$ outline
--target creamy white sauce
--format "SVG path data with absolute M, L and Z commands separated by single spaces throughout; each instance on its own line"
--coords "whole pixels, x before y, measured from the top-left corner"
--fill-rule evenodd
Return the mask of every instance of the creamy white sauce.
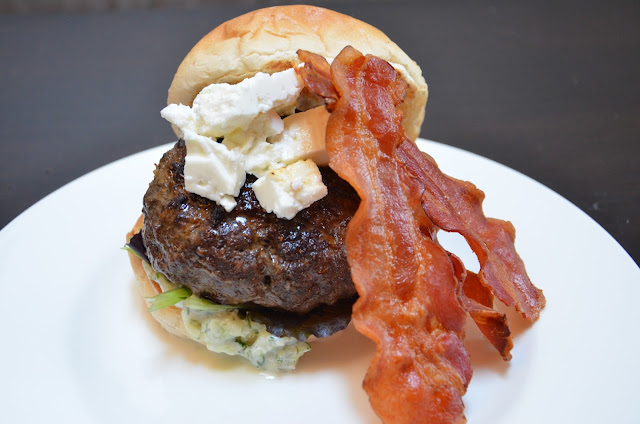
M 257 368 L 270 373 L 294 370 L 300 357 L 311 349 L 309 343 L 290 336 L 278 337 L 268 332 L 265 325 L 239 316 L 239 309 L 233 306 L 223 305 L 217 305 L 193 295 L 174 306 L 181 308 L 181 317 L 188 335 L 194 340 L 203 344 L 211 351 L 245 358 Z M 143 267 L 148 277 L 160 285 L 163 292 L 177 287 L 161 273 L 154 271 L 150 265 L 143 261 Z
M 193 339 L 203 343 L 210 351 L 244 357 L 257 368 L 270 372 L 293 370 L 301 356 L 310 350 L 310 345 L 293 337 L 278 337 L 268 332 L 265 325 L 238 316 L 238 310 L 206 311 L 191 308 L 185 305 L 186 301 L 182 305 L 182 318 L 188 333 Z

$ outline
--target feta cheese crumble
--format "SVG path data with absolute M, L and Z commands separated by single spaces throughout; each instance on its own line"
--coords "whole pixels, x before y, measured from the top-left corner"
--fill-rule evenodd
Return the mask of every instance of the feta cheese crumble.
M 298 161 L 270 172 L 264 176 L 257 179 L 252 186 L 257 198 L 261 205 L 266 211 L 275 213 L 279 218 L 292 219 L 299 211 L 308 207 L 314 202 L 322 198 L 328 194 L 328 188 L 323 184 L 321 175 L 317 165 L 310 159 Z
M 329 158 L 325 144 L 326 125 L 330 115 L 322 105 L 313 109 L 288 116 L 282 120 L 284 129 L 278 134 L 266 141 L 255 144 L 248 153 L 246 160 L 246 168 L 248 172 L 258 177 L 266 175 L 269 171 L 277 169 L 301 160 L 312 159 L 317 166 L 328 166 Z
M 245 181 L 244 158 L 242 154 L 236 151 L 228 149 L 210 138 L 199 135 L 190 130 L 185 130 L 183 135 L 188 153 L 185 158 L 184 177 L 186 190 L 212 200 L 224 207 L 228 213 L 237 205 L 234 197 L 238 195 L 241 188 Z
M 182 130 L 189 129 L 203 136 L 214 138 L 224 137 L 238 130 L 246 131 L 257 116 L 270 110 L 288 105 L 294 106 L 304 84 L 293 69 L 271 74 L 260 73 L 237 84 L 220 83 L 207 86 L 194 98 L 193 106 L 171 104 L 161 111 L 161 116 L 177 126 Z
M 161 116 L 181 129 L 187 148 L 184 173 L 186 190 L 215 201 L 229 212 L 237 205 L 235 199 L 244 183 L 246 172 L 259 177 L 253 187 L 262 193 L 256 196 L 264 209 L 282 218 L 291 219 L 298 212 L 326 195 L 326 188 L 322 182 L 318 166 L 328 165 L 328 156 L 325 146 L 325 134 L 329 113 L 322 106 L 281 119 L 277 111 L 287 110 L 292 113 L 304 84 L 293 69 L 271 74 L 260 73 L 237 84 L 212 84 L 204 88 L 194 99 L 193 107 L 175 104 L 169 105 L 161 111 Z M 299 185 L 308 183 L 313 185 L 307 188 Z M 287 169 L 280 172 L 270 175 L 272 171 Z

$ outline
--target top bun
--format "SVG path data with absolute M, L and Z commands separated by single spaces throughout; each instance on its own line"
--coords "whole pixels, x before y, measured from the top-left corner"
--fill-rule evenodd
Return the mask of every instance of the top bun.
M 403 125 L 408 137 L 414 140 L 418 137 L 423 119 L 428 92 L 427 86 L 418 65 L 382 32 L 374 27 L 357 19 L 327 9 L 304 5 L 291 5 L 260 9 L 235 18 L 222 24 L 206 35 L 192 48 L 177 70 L 168 92 L 168 104 L 182 104 L 191 106 L 196 95 L 205 87 L 213 83 L 224 83 L 235 84 L 260 72 L 273 73 L 293 67 L 299 62 L 297 55 L 299 49 L 307 50 L 333 60 L 345 46 L 350 45 L 365 54 L 372 54 L 391 63 L 402 75 L 408 86 L 406 98 L 401 107 L 404 114 Z M 174 127 L 176 134 L 180 137 L 179 130 Z

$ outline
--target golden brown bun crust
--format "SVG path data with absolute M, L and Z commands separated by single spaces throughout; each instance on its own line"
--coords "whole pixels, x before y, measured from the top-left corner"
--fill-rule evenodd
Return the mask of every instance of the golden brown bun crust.
M 138 286 L 138 290 L 148 307 L 151 303 L 146 299 L 160 294 L 161 290 L 158 284 L 148 278 L 142 264 L 142 259 L 131 253 L 128 253 L 131 265 L 135 275 Z M 166 330 L 175 335 L 186 338 L 191 339 L 187 333 L 182 319 L 180 309 L 174 306 L 172 306 L 150 313 Z M 126 239 L 127 243 L 142 227 L 143 223 L 143 218 L 141 215 L 131 231 L 127 234 Z
M 409 86 L 406 98 L 401 108 L 405 115 L 403 123 L 408 136 L 414 140 L 418 137 L 424 116 L 428 90 L 419 66 L 382 32 L 374 27 L 356 19 L 327 9 L 304 5 L 279 6 L 256 10 L 223 23 L 201 39 L 186 56 L 176 72 L 168 94 L 168 104 L 183 104 L 191 106 L 196 95 L 205 87 L 213 83 L 237 83 L 260 72 L 272 73 L 288 69 L 298 62 L 296 51 L 302 49 L 321 55 L 331 60 L 346 46 L 350 45 L 363 53 L 377 56 L 393 64 L 403 75 Z

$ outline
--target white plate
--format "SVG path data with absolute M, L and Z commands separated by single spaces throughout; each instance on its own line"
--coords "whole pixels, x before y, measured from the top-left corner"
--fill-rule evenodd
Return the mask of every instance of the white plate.
M 125 234 L 140 214 L 142 196 L 152 175 L 154 164 L 168 147 L 164 145 L 107 165 L 71 183 L 38 202 L 0 232 L 0 286 L 3 299 L 0 386 L 0 420 L 4 423 L 58 422 L 63 423 L 205 422 L 222 423 L 250 420 L 268 423 L 345 423 L 376 422 L 360 385 L 373 351 L 371 343 L 351 329 L 317 345 L 301 360 L 297 372 L 274 377 L 262 375 L 238 360 L 208 353 L 203 347 L 165 334 L 147 314 L 135 290 L 127 256 L 121 249 Z M 472 181 L 486 193 L 486 215 L 511 220 L 517 229 L 517 247 L 534 282 L 543 289 L 549 303 L 533 328 L 512 317 L 516 336 L 512 362 L 504 363 L 470 326 L 468 342 L 475 373 L 464 400 L 469 423 L 640 423 L 640 404 L 637 399 L 639 337 L 635 321 L 640 289 L 640 270 L 612 237 L 571 203 L 533 180 L 499 164 L 467 152 L 433 142 L 420 144 L 433 155 L 447 174 Z M 452 237 L 445 243 L 472 263 L 459 240 Z

